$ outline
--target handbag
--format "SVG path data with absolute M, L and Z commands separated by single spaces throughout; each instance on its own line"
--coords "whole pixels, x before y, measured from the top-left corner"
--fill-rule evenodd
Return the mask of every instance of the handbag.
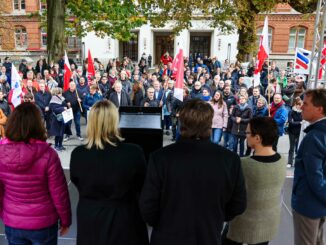
M 62 113 L 57 114 L 53 113 L 54 116 L 58 122 L 63 122 L 63 117 Z

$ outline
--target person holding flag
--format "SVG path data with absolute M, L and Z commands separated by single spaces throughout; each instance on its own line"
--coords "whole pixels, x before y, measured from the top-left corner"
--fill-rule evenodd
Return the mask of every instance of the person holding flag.
M 269 52 L 268 29 L 268 17 L 266 16 L 265 18 L 264 25 L 262 33 L 260 37 L 260 41 L 258 53 L 257 57 L 256 66 L 254 73 L 254 87 L 259 86 L 261 83 L 261 74 L 260 74 L 263 68 L 263 66 L 266 60 L 269 56 Z M 268 76 L 267 74 L 267 78 L 268 80 Z M 267 84 L 268 86 L 268 81 Z
M 8 95 L 8 103 L 10 104 L 12 111 L 19 105 L 22 103 L 23 99 L 23 94 L 21 86 L 21 78 L 14 64 L 12 64 L 11 75 L 11 89 Z

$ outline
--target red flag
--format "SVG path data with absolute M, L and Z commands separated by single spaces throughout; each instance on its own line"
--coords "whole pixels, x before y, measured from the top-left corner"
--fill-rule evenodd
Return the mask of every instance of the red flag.
M 257 59 L 256 68 L 254 72 L 255 81 L 255 85 L 257 83 L 259 86 L 260 82 L 260 72 L 264 63 L 265 60 L 269 57 L 268 32 L 268 17 L 266 16 L 262 33 L 260 37 L 260 41 L 258 55 Z
M 93 77 L 95 76 L 95 72 L 94 63 L 91 55 L 90 48 L 88 51 L 88 77 L 87 75 L 88 79 L 88 82 L 89 84 L 92 78 Z
M 321 57 L 321 61 L 319 62 L 321 62 L 319 71 L 318 75 L 318 79 L 321 80 L 322 78 L 323 73 L 323 69 L 325 65 L 326 61 L 326 41 L 324 41 L 324 44 Z
M 174 97 L 175 97 L 181 101 L 183 101 L 183 90 L 184 72 L 184 64 L 183 51 L 181 48 L 173 61 L 172 67 L 173 75 L 173 77 L 174 75 L 176 80 L 174 88 Z
M 69 90 L 69 84 L 72 74 L 69 61 L 65 50 L 65 55 L 64 72 L 64 90 L 65 92 L 68 88 Z

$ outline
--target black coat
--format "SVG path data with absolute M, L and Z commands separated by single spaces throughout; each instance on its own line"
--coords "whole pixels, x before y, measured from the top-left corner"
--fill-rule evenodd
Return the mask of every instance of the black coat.
M 45 108 L 48 107 L 52 96 L 51 97 L 51 93 L 46 91 L 44 93 L 40 91 L 35 94 L 35 102 L 39 107 L 41 110 L 44 116 L 45 112 Z
M 94 147 L 89 150 L 82 146 L 75 148 L 71 155 L 70 170 L 71 180 L 76 186 L 79 192 L 79 199 L 77 209 L 77 245 L 144 245 L 148 244 L 148 239 L 147 228 L 141 217 L 138 204 L 138 199 L 143 183 L 145 176 L 145 157 L 140 147 L 132 144 L 120 143 L 115 147 L 107 144 L 104 150 L 99 150 Z
M 62 104 L 50 103 L 49 105 L 51 116 L 51 127 L 50 125 L 49 135 L 54 136 L 63 136 L 65 131 L 65 125 L 63 121 L 60 122 L 56 120 L 56 119 L 55 115 L 61 113 L 66 109 L 63 108 L 68 106 L 67 105 L 64 100 L 63 102 L 62 100 Z
M 289 134 L 292 134 L 298 136 L 300 135 L 301 127 L 301 123 L 303 119 L 302 116 L 302 112 L 296 111 L 292 109 L 288 114 L 288 121 L 289 125 L 288 130 Z
M 144 96 L 142 89 L 139 89 L 134 95 L 133 99 L 132 100 L 132 105 L 137 106 L 141 106 L 141 101 L 143 100 Z
M 240 109 L 239 105 L 238 105 L 234 107 L 234 108 L 231 115 L 232 125 L 231 133 L 234 135 L 241 137 L 246 137 L 246 133 L 245 133 L 247 126 L 249 122 L 252 117 L 252 110 L 251 110 L 248 105 L 242 112 Z M 236 121 L 236 117 L 241 117 L 241 119 L 240 123 L 237 123 Z
M 240 163 L 240 158 L 235 154 L 208 140 L 193 140 L 181 139 L 176 143 L 163 148 L 151 155 L 145 182 L 140 199 L 140 207 L 144 220 L 154 228 L 151 237 L 151 245 L 220 245 L 221 232 L 224 222 L 232 219 L 237 215 L 243 213 L 246 207 L 246 195 L 244 179 Z
M 124 106 L 131 106 L 131 103 L 129 95 L 123 90 L 121 91 L 120 102 L 119 104 L 118 100 L 118 96 L 116 92 L 112 92 L 109 97 L 109 100 L 117 106 L 115 107 Z
M 78 103 L 78 99 L 79 98 L 80 99 L 82 100 L 83 95 L 78 89 L 72 92 L 69 89 L 63 93 L 63 97 L 65 98 L 66 103 L 70 103 L 70 105 L 74 113 L 79 112 L 82 105 L 82 102 Z M 76 92 L 77 90 L 78 95 L 78 98 L 77 99 L 77 95 Z

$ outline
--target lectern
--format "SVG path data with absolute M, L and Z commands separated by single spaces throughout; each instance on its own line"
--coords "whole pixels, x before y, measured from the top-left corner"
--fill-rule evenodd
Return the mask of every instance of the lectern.
M 125 138 L 125 142 L 130 143 L 138 144 L 143 148 L 145 155 L 147 161 L 150 153 L 162 147 L 163 145 L 162 113 L 162 108 L 146 107 L 119 107 L 120 118 L 120 122 L 119 126 L 123 138 Z

